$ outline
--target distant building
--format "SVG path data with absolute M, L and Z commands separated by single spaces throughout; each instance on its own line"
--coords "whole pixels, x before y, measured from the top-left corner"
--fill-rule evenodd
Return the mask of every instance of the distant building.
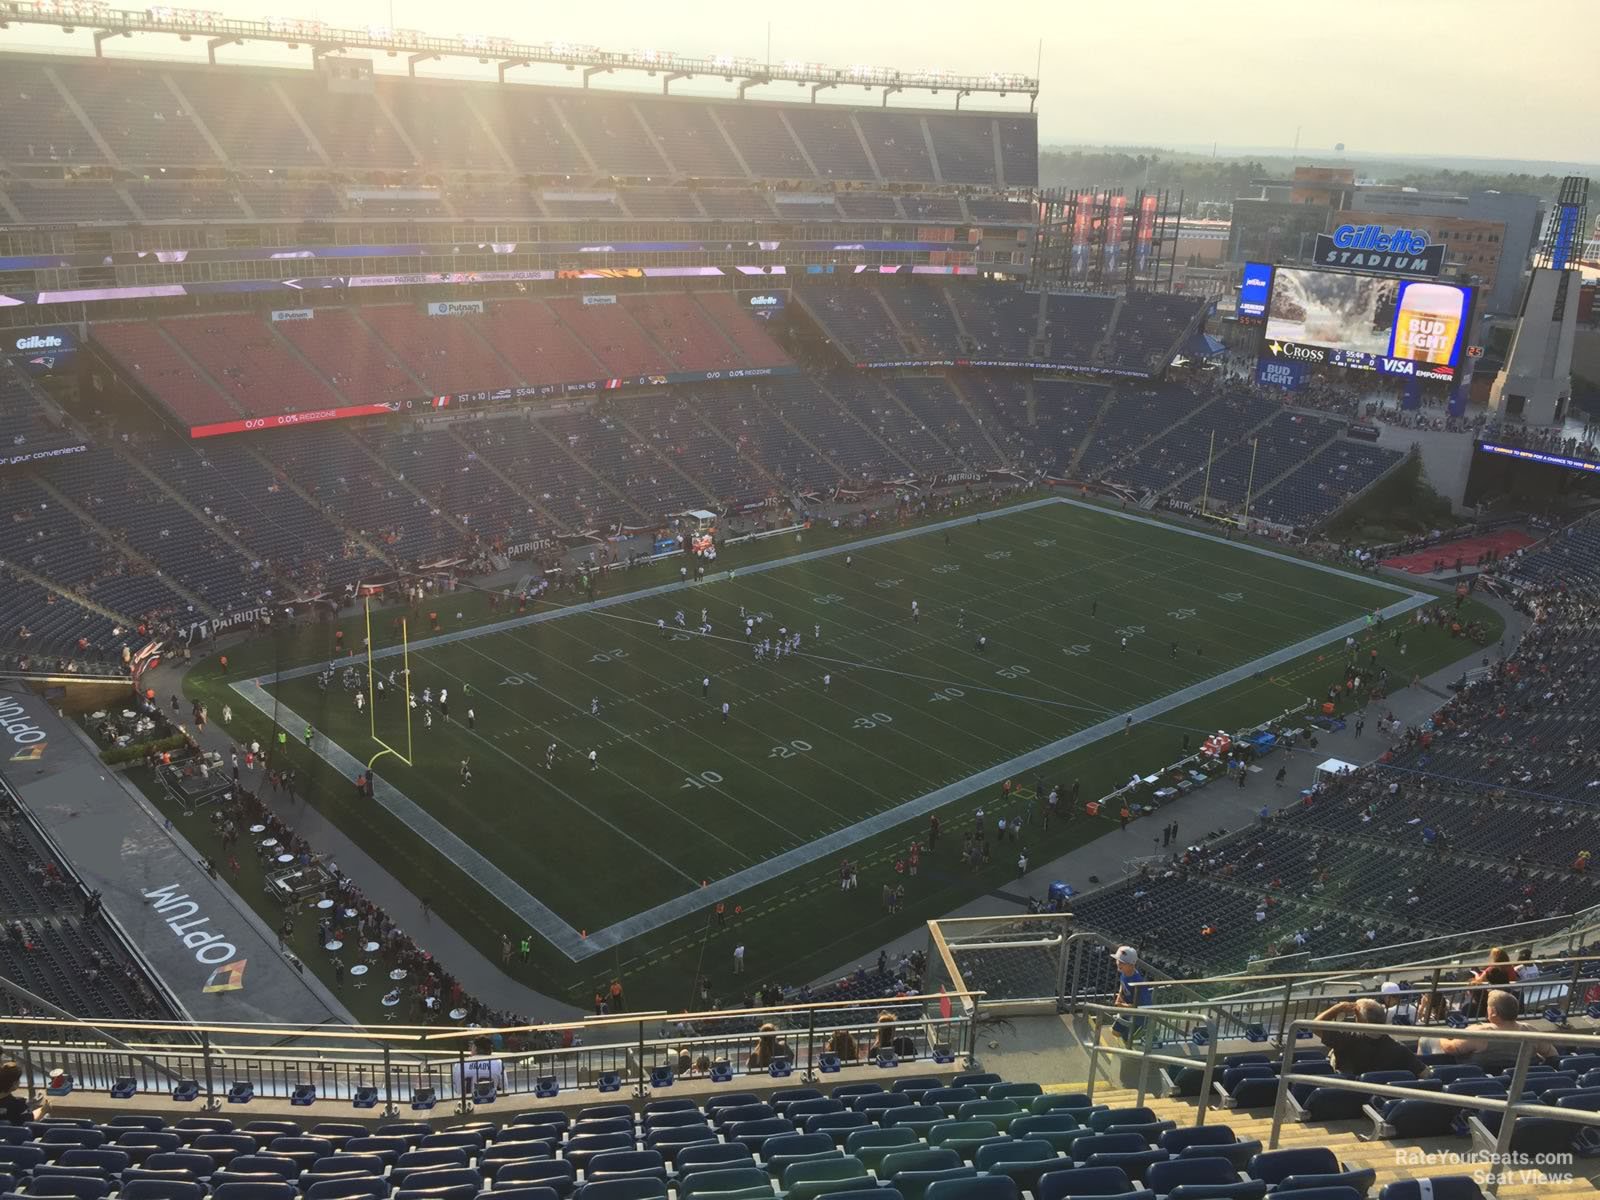
M 1371 223 L 1422 231 L 1431 242 L 1445 245 L 1445 274 L 1477 277 L 1481 280 L 1480 313 L 1515 313 L 1542 219 L 1542 201 L 1533 195 L 1484 191 L 1465 195 L 1356 183 L 1353 169 L 1297 167 L 1291 180 L 1256 180 L 1257 195 L 1236 200 L 1228 245 L 1228 262 L 1310 262 L 1317 236 L 1345 224 Z
M 1390 226 L 1401 224 L 1427 232 L 1429 241 L 1446 245 L 1446 268 L 1482 278 L 1479 312 L 1502 314 L 1515 312 L 1520 304 L 1522 287 L 1541 228 L 1543 204 L 1539 197 L 1527 194 L 1484 191 L 1465 195 L 1371 186 L 1358 187 L 1352 209 L 1335 215 L 1335 225 L 1357 217 Z

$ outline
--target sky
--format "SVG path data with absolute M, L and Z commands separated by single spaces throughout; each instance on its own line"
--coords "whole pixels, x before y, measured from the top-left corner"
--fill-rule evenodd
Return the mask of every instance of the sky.
M 952 0 L 905 2 L 830 0 L 763 6 L 729 0 L 594 0 L 556 5 L 495 0 L 200 0 L 193 6 L 235 17 L 304 17 L 346 27 L 376 24 L 441 34 L 483 33 L 534 42 L 561 40 L 619 50 L 649 49 L 766 58 L 770 28 L 772 59 L 979 73 L 1040 73 L 1040 142 L 1172 146 L 1290 147 L 1324 151 L 1342 141 L 1350 154 L 1416 154 L 1584 161 L 1600 160 L 1600 141 L 1581 57 L 1553 63 L 1549 52 L 1590 27 L 1598 0 L 1275 0 L 1144 0 L 1135 4 L 1053 0 L 1013 0 L 995 7 Z M 145 36 L 108 43 L 111 55 L 196 54 L 199 44 Z M 43 45 L 49 35 L 15 27 L 0 34 L 0 48 L 21 49 Z M 273 61 L 265 50 L 233 47 L 221 52 L 223 61 Z M 751 93 L 772 98 L 803 99 L 805 92 L 773 86 Z M 436 74 L 476 70 L 434 63 L 421 69 Z M 708 84 L 674 84 L 678 92 L 704 91 Z M 949 104 L 948 93 L 916 103 Z M 537 83 L 546 78 L 523 70 L 518 76 Z M 118 7 L 143 8 L 133 0 L 114 0 Z M 597 85 L 627 86 L 619 75 Z

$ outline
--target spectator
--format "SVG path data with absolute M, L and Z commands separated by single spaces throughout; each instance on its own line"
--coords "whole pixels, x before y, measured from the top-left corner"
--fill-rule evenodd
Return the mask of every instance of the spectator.
M 852 1033 L 846 1029 L 839 1029 L 832 1034 L 828 1040 L 825 1048 L 836 1055 L 844 1063 L 851 1063 L 859 1060 L 860 1052 Z
M 42 1105 L 36 1109 L 31 1109 L 26 1098 L 14 1094 L 21 1080 L 21 1069 L 15 1061 L 8 1061 L 0 1065 L 0 1126 L 22 1126 L 31 1121 L 43 1119 L 47 1105 Z
M 470 1095 L 477 1083 L 483 1081 L 493 1081 L 497 1092 L 504 1090 L 504 1066 L 502 1060 L 493 1057 L 492 1042 L 488 1037 L 480 1037 L 473 1042 L 473 1052 L 477 1057 L 458 1064 L 452 1070 L 453 1082 L 458 1096 Z
M 1516 979 L 1515 969 L 1511 966 L 1508 953 L 1503 948 L 1495 947 L 1490 952 L 1488 963 L 1471 978 L 1471 984 L 1482 989 L 1473 995 L 1468 1006 L 1469 1013 L 1482 1017 L 1485 1013 L 1485 998 L 1490 989 L 1506 987 Z
M 880 1013 L 877 1019 L 877 1040 L 873 1049 L 874 1056 L 886 1050 L 892 1052 L 899 1058 L 910 1058 L 915 1056 L 915 1045 L 910 1037 L 897 1032 L 896 1017 L 891 1013 L 886 1011 Z
M 1417 1021 L 1417 1009 L 1412 993 L 1405 992 L 1399 983 L 1394 981 L 1387 981 L 1381 985 L 1382 1003 L 1387 1010 L 1388 1023 L 1398 1025 L 1410 1025 Z
M 1490 1075 L 1515 1066 L 1521 1045 L 1508 1040 L 1475 1039 L 1471 1035 L 1475 1030 L 1514 1031 L 1530 1031 L 1530 1027 L 1517 1020 L 1520 1009 L 1519 1000 L 1513 993 L 1499 989 L 1488 992 L 1486 1001 L 1487 1021 L 1468 1026 L 1461 1037 L 1442 1039 L 1438 1044 L 1439 1053 L 1455 1055 L 1458 1062 L 1479 1066 Z M 1540 1040 L 1534 1044 L 1533 1054 L 1539 1058 L 1554 1058 L 1556 1054 L 1554 1043 Z
M 764 1070 L 770 1067 L 775 1058 L 787 1058 L 792 1060 L 792 1051 L 787 1044 L 779 1039 L 776 1025 L 768 1021 L 762 1024 L 759 1030 L 760 1036 L 747 1062 L 747 1068 L 751 1070 Z
M 1351 1030 L 1351 1032 L 1323 1031 L 1319 1035 L 1324 1046 L 1329 1050 L 1330 1060 L 1339 1073 L 1353 1077 L 1375 1070 L 1403 1070 L 1420 1077 L 1424 1069 L 1422 1061 L 1412 1049 L 1381 1033 Z M 1348 1021 L 1358 1024 L 1379 1026 L 1386 1023 L 1388 1013 L 1381 1002 L 1369 998 L 1334 1003 L 1315 1018 L 1320 1021 Z
M 1139 968 L 1138 950 L 1128 945 L 1122 945 L 1114 951 L 1113 956 L 1118 974 L 1117 990 L 1114 1000 L 1115 1006 L 1136 1009 L 1149 1005 L 1152 1000 L 1152 992 Z M 1131 1041 L 1143 1027 L 1143 1020 L 1120 1018 L 1113 1025 L 1114 1031 L 1125 1041 Z

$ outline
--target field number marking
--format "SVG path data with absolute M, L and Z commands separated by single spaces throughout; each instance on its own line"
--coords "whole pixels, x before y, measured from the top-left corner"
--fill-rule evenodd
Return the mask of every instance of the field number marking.
M 835 593 L 817 595 L 813 597 L 813 602 L 819 605 L 826 606 L 845 602 L 845 596 Z
M 620 648 L 615 648 L 610 650 L 597 653 L 587 661 L 594 664 L 601 664 L 628 657 L 626 649 Z
M 679 789 L 703 789 L 708 785 L 717 785 L 723 781 L 723 777 L 717 772 L 713 770 L 701 771 L 698 775 L 687 776 Z
M 1197 615 L 1197 610 L 1188 607 L 1170 611 L 1166 614 L 1171 618 L 1178 621 L 1182 621 L 1190 619 Z
M 1031 671 L 1028 667 L 1021 665 L 1012 665 L 997 670 L 995 674 L 1003 679 L 1012 680 L 1019 679 L 1030 675 Z
M 795 739 L 790 742 L 776 745 L 769 750 L 768 758 L 786 759 L 794 757 L 796 753 L 806 753 L 812 751 L 813 747 L 810 743 L 800 739 Z
M 520 686 L 526 684 L 537 684 L 538 678 L 535 674 L 528 672 L 518 672 L 506 676 L 499 682 L 499 686 Z
M 853 728 L 860 730 L 869 730 L 893 723 L 893 717 L 889 714 L 882 712 L 873 712 L 866 715 L 857 717 L 853 722 Z
M 961 698 L 966 694 L 962 689 L 955 687 L 947 687 L 931 693 L 930 702 L 949 701 Z
M 1088 644 L 1078 643 L 1062 649 L 1062 653 L 1071 656 L 1081 656 L 1091 653 L 1092 647 Z
M 942 575 L 947 574 L 958 573 L 961 569 L 959 564 L 951 563 L 944 563 L 935 566 L 931 569 L 933 573 Z
M 1244 593 L 1236 591 L 1232 591 L 1218 594 L 1219 599 L 1229 602 L 1238 602 L 1244 600 Z

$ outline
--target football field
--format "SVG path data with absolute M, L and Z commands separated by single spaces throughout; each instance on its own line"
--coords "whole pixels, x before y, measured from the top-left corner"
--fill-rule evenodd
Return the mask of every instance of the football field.
M 983 800 L 991 816 L 1021 817 L 1036 862 L 1047 861 L 1034 790 L 1081 781 L 1084 800 L 1175 757 L 1185 733 L 1195 746 L 1214 726 L 1268 718 L 1315 690 L 1306 680 L 1278 681 L 1274 671 L 1363 626 L 1373 610 L 1420 604 L 1420 593 L 1133 516 L 1057 499 L 809 552 L 713 576 L 435 635 L 416 619 L 405 656 L 390 620 L 373 620 L 373 678 L 385 681 L 358 711 L 354 691 L 369 692 L 365 657 L 344 658 L 329 682 L 318 663 L 234 685 L 238 693 L 298 733 L 302 720 L 316 727 L 315 751 L 348 779 L 386 744 L 402 752 L 377 758 L 377 802 L 511 913 L 481 912 L 490 929 L 527 926 L 574 964 L 606 951 L 608 963 L 722 900 L 741 909 L 753 896 L 828 875 L 867 848 L 923 835 L 934 812 L 956 833 Z M 997 803 L 1004 778 L 1018 784 L 1012 801 Z M 417 705 L 406 702 L 405 662 Z

